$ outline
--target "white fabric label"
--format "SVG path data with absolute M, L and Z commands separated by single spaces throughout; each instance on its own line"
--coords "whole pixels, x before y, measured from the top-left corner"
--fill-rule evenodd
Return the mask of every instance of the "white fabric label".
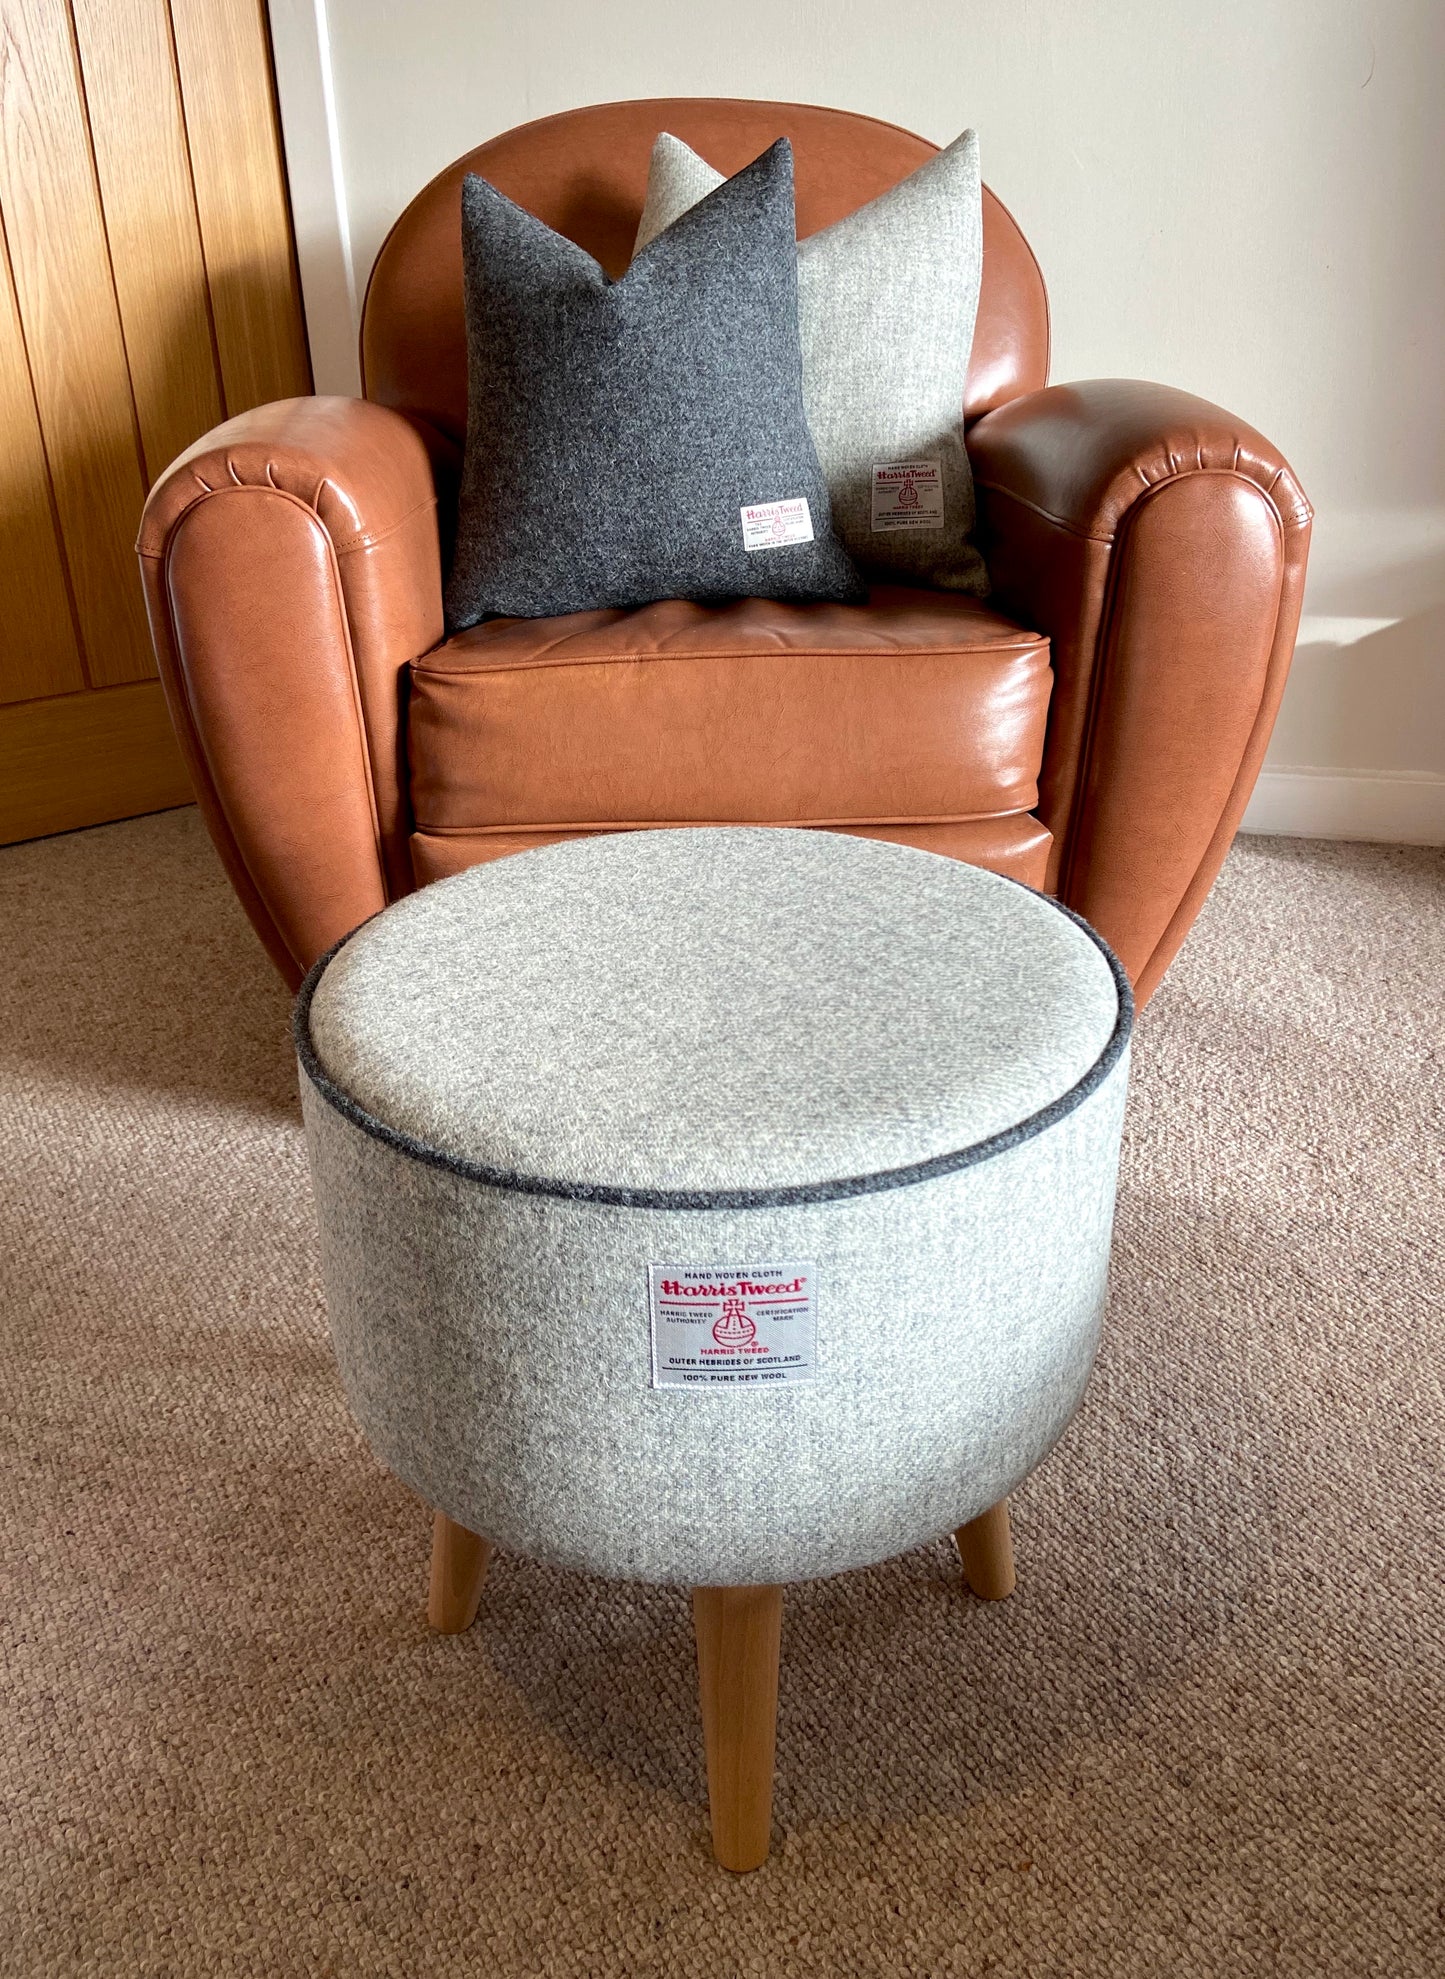
M 941 460 L 934 459 L 875 465 L 872 471 L 872 533 L 900 530 L 940 530 L 944 525 L 944 492 Z
M 813 1380 L 816 1369 L 816 1267 L 810 1262 L 788 1261 L 741 1267 L 706 1267 L 654 1264 L 649 1267 L 653 1387 L 701 1389 L 716 1386 L 766 1386 Z
M 809 505 L 806 498 L 795 498 L 741 507 L 743 549 L 747 552 L 815 540 Z

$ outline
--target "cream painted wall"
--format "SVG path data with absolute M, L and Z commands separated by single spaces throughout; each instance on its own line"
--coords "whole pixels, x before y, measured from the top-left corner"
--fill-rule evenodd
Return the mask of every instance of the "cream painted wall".
M 771 10 L 614 0 L 271 0 L 285 126 L 318 383 L 354 389 L 354 300 L 389 223 L 417 188 L 456 155 L 502 128 L 579 103 L 653 94 L 723 94 L 819 101 L 880 115 L 944 142 L 969 122 L 979 128 L 986 177 L 1022 223 L 1042 262 L 1054 309 L 1054 379 L 1108 375 L 1165 379 L 1217 401 L 1263 429 L 1289 456 L 1318 510 L 1310 588 L 1294 675 L 1251 821 L 1256 827 L 1445 840 L 1445 428 L 1441 330 L 1445 315 L 1445 203 L 1440 196 L 1445 7 L 1436 0 L 948 0 L 906 10 L 866 0 L 803 0 Z

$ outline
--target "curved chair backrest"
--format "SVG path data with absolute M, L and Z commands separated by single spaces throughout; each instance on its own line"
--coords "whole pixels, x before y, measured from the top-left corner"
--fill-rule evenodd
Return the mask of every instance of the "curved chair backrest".
M 476 172 L 553 228 L 585 247 L 615 277 L 627 267 L 645 192 L 651 146 L 660 129 L 676 134 L 725 175 L 735 172 L 784 134 L 794 145 L 798 233 L 802 237 L 843 217 L 914 170 L 938 148 L 916 135 L 866 116 L 819 107 L 725 99 L 654 99 L 581 108 L 521 126 L 494 138 L 449 166 L 414 198 L 392 228 L 373 269 L 363 316 L 362 362 L 365 396 L 423 419 L 456 441 L 465 434 L 467 396 L 460 229 L 460 186 L 466 172 Z M 1006 208 L 985 188 L 983 288 L 963 410 L 969 419 L 1047 382 L 1048 306 L 1043 280 L 1031 250 Z

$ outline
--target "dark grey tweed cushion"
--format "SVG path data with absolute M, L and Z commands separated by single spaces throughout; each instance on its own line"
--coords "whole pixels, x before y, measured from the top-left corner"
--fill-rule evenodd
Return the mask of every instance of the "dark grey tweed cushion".
M 445 601 L 454 630 L 492 614 L 540 616 L 675 597 L 704 600 L 756 595 L 794 600 L 862 598 L 865 587 L 832 530 L 828 494 L 803 409 L 791 147 L 783 140 L 679 219 L 613 283 L 593 258 L 473 175 L 463 182 L 463 248 L 469 352 L 469 420 L 456 549 Z M 745 550 L 741 510 L 799 497 L 807 501 L 814 538 Z

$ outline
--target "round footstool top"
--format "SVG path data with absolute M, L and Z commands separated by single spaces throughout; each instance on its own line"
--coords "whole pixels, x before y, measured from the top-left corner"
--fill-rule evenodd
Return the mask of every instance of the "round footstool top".
M 597 835 L 479 867 L 407 898 L 351 936 L 313 982 L 301 1040 L 311 1073 L 361 1126 L 403 1139 L 409 1151 L 505 1186 L 641 1204 L 819 1199 L 898 1184 L 978 1158 L 1001 1137 L 1033 1133 L 1105 1076 L 1127 1033 L 1127 990 L 1106 949 L 1054 903 L 994 874 L 909 847 L 821 832 L 736 827 Z
M 799 1579 L 882 1558 L 965 1522 L 1001 1497 L 1042 1457 L 1076 1408 L 1094 1354 L 1104 1295 L 1131 1012 L 1127 982 L 1102 942 L 1058 904 L 998 876 L 910 847 L 819 831 L 718 827 L 598 835 L 503 859 L 423 889 L 357 930 L 313 970 L 298 1000 L 296 1031 L 333 1336 L 352 1407 L 384 1462 L 458 1522 L 518 1552 L 617 1576 L 723 1584 Z

